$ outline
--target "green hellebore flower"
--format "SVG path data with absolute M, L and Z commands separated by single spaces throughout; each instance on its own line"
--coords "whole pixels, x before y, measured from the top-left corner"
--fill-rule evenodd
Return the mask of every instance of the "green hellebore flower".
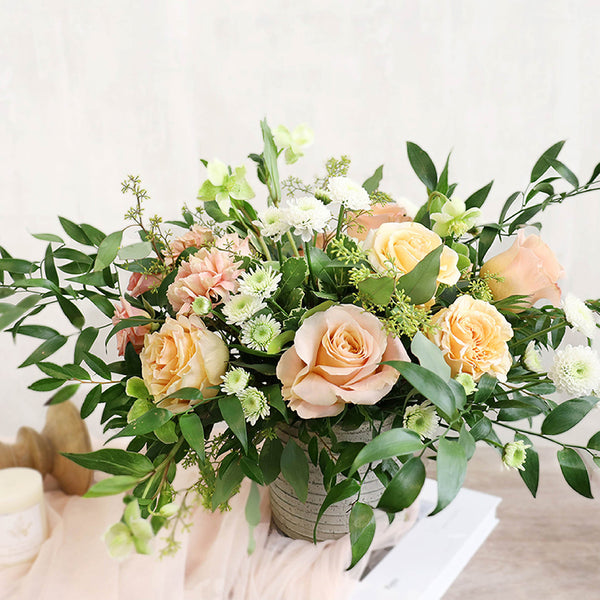
M 204 201 L 211 201 L 215 200 L 222 212 L 228 215 L 231 207 L 231 199 L 240 200 L 248 200 L 256 196 L 246 179 L 246 169 L 242 166 L 235 169 L 233 174 L 230 174 L 229 169 L 225 164 L 218 160 L 208 161 L 207 168 L 208 179 L 202 185 L 198 194 L 198 199 Z
M 111 558 L 119 559 L 127 557 L 131 553 L 134 548 L 134 544 L 133 537 L 127 525 L 122 522 L 118 522 L 111 526 L 104 535 L 104 540 Z
M 303 150 L 307 147 L 311 145 L 314 139 L 314 133 L 307 125 L 299 125 L 291 132 L 284 125 L 280 125 L 273 131 L 274 140 L 278 148 L 285 150 L 284 156 L 287 164 L 294 164 L 299 158 L 303 156 Z
M 481 216 L 481 211 L 477 208 L 466 209 L 466 205 L 462 200 L 456 199 L 451 199 L 444 204 L 440 212 L 431 214 L 431 219 L 435 222 L 432 230 L 441 237 L 446 237 L 450 236 L 459 238 L 476 225 Z

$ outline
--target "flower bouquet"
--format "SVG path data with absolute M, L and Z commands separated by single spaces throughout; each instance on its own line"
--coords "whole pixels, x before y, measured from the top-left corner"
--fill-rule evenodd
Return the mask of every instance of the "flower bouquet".
M 125 228 L 106 235 L 93 226 L 59 217 L 66 239 L 51 232 L 33 235 L 48 244 L 41 261 L 17 259 L 0 247 L 0 295 L 14 301 L 0 303 L 0 329 L 43 340 L 20 367 L 35 366 L 44 375 L 29 387 L 49 395 L 48 404 L 64 402 L 83 389 L 82 417 L 100 410 L 105 432 L 128 441 L 127 449 L 107 448 L 68 457 L 79 465 L 109 473 L 86 493 L 90 497 L 126 493 L 123 519 L 106 534 L 112 554 L 149 551 L 151 537 L 166 529 L 166 551 L 177 548 L 177 535 L 199 502 L 209 510 L 225 509 L 245 478 L 251 480 L 246 509 L 251 534 L 259 519 L 259 485 L 285 486 L 301 506 L 315 490 L 308 472 L 319 472 L 321 499 L 310 530 L 315 540 L 322 516 L 341 502 L 345 531 L 350 531 L 353 567 L 367 551 L 375 532 L 375 508 L 393 515 L 413 505 L 425 481 L 427 461 L 435 465 L 439 496 L 433 514 L 445 508 L 458 495 L 477 442 L 496 448 L 499 460 L 517 472 L 535 497 L 540 470 L 534 441 L 541 438 L 555 442 L 564 479 L 576 492 L 591 498 L 588 464 L 600 465 L 600 432 L 580 445 L 554 439 L 582 420 L 598 401 L 600 361 L 591 346 L 600 302 L 562 296 L 557 283 L 564 271 L 548 246 L 535 234 L 525 232 L 532 219 L 549 206 L 600 188 L 600 164 L 585 185 L 558 158 L 563 141 L 549 148 L 534 165 L 527 188 L 508 197 L 497 221 L 483 224 L 481 208 L 490 193 L 491 183 L 460 200 L 446 163 L 439 175 L 428 154 L 413 142 L 407 144 L 409 162 L 424 186 L 423 204 L 415 213 L 395 202 L 382 185 L 382 166 L 361 185 L 349 177 L 349 157 L 327 160 L 324 173 L 308 184 L 296 177 L 279 178 L 281 163 L 293 164 L 313 138 L 307 127 L 271 129 L 262 121 L 263 152 L 249 156 L 265 189 L 258 208 L 243 165 L 233 168 L 218 161 L 202 161 L 207 171 L 194 208 L 184 207 L 179 220 L 146 219 L 142 208 L 148 196 L 137 177 L 127 177 L 122 191 L 134 197 Z M 71 324 L 63 334 L 43 320 L 45 308 L 56 304 Z M 52 355 L 71 341 L 74 359 L 66 364 L 52 363 Z M 194 469 L 194 484 L 177 490 L 177 468 Z M 583 345 L 559 348 L 569 327 L 581 333 Z M 98 309 L 107 323 L 86 326 L 85 310 Z M 515 237 L 511 247 L 488 259 L 493 243 Z M 119 360 L 111 361 L 105 348 L 115 341 Z M 571 398 L 558 403 L 550 397 L 557 389 Z M 133 232 L 140 237 L 132 244 L 123 240 Z M 278 523 L 285 532 L 285 514 L 279 511 Z

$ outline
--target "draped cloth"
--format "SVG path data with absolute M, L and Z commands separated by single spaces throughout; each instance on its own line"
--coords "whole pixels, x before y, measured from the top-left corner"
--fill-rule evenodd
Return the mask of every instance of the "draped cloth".
M 122 560 L 110 559 L 102 538 L 104 532 L 120 518 L 123 506 L 120 496 L 89 499 L 66 495 L 58 489 L 49 489 L 45 494 L 49 535 L 33 562 L 9 567 L 0 567 L 0 600 L 138 600 L 304 600 L 308 598 L 347 599 L 366 566 L 371 553 L 394 544 L 415 523 L 417 507 L 399 514 L 390 526 L 386 515 L 377 511 L 377 530 L 371 550 L 353 570 L 345 571 L 350 562 L 350 543 L 349 536 L 316 544 L 287 538 L 271 525 L 268 491 L 261 488 L 261 520 L 254 532 L 257 548 L 248 556 L 248 527 L 244 512 L 249 486 L 246 479 L 240 491 L 231 501 L 231 511 L 211 513 L 200 507 L 193 512 L 190 530 L 177 535 L 182 547 L 174 555 L 159 559 L 159 551 L 164 545 L 162 531 L 155 542 L 156 550 L 152 556 L 134 555 Z

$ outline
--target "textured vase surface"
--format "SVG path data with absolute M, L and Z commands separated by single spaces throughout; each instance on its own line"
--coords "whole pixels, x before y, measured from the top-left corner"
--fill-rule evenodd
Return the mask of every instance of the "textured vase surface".
M 291 485 L 280 475 L 269 487 L 273 522 L 282 532 L 291 538 L 298 539 L 312 540 L 314 526 L 319 511 L 327 493 L 323 485 L 323 476 L 318 466 L 314 466 L 309 458 L 308 500 L 304 503 L 297 498 Z M 316 537 L 317 541 L 340 538 L 349 532 L 348 525 L 349 513 L 356 498 L 355 496 L 334 504 L 327 509 L 319 522 Z M 361 488 L 360 501 L 372 506 L 376 505 L 384 490 L 384 486 L 371 470 L 366 476 Z M 359 428 L 348 431 L 334 426 L 334 431 L 338 441 L 359 442 L 368 443 L 372 438 L 371 425 L 365 422 Z M 283 425 L 279 431 L 279 437 L 284 445 L 291 438 L 307 453 L 307 446 L 299 440 L 297 427 Z M 358 473 L 364 474 L 368 468 L 364 466 Z

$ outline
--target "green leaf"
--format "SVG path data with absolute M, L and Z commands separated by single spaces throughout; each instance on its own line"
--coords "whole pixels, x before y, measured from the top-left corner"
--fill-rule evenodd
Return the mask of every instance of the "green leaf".
M 451 377 L 451 369 L 444 359 L 441 350 L 432 342 L 420 332 L 417 332 L 411 343 L 411 351 L 419 360 L 421 366 L 433 372 L 445 381 L 449 381 Z
M 245 476 L 254 482 L 258 483 L 260 485 L 264 485 L 264 479 L 261 471 L 256 459 L 252 459 L 246 456 L 243 456 L 240 461 L 240 466 Z
M 308 491 L 309 468 L 306 455 L 293 440 L 289 440 L 282 453 L 281 458 L 281 472 L 283 476 L 293 488 L 298 498 L 302 502 L 306 502 Z
M 576 176 L 565 164 L 558 160 L 553 159 L 548 161 L 553 169 L 560 174 L 562 178 L 572 185 L 575 188 L 579 187 L 579 182 Z
M 51 244 L 48 244 L 45 254 L 44 263 L 44 271 L 47 279 L 51 281 L 54 285 L 58 286 L 59 282 L 59 278 L 56 269 L 53 256 L 52 248 Z
M 132 377 L 127 380 L 126 389 L 126 394 L 130 397 L 143 400 L 148 399 L 151 397 L 150 393 L 147 388 L 143 380 L 139 377 Z
M 322 282 L 327 285 L 330 291 L 337 290 L 337 285 L 335 275 L 334 266 L 337 266 L 337 263 L 323 251 L 315 247 L 310 250 L 312 269 L 313 275 Z
M 444 246 L 440 245 L 433 250 L 428 254 L 408 273 L 399 278 L 396 284 L 397 289 L 404 291 L 414 304 L 422 304 L 430 300 L 434 295 L 437 288 L 437 279 L 440 269 L 440 258 Z
M 361 186 L 366 190 L 368 194 L 371 194 L 377 190 L 382 179 L 383 175 L 383 165 L 380 165 L 375 171 Z
M 70 237 L 74 240 L 84 245 L 93 246 L 93 244 L 85 233 L 80 226 L 65 218 L 58 216 L 59 220 L 65 232 Z
M 193 411 L 179 416 L 179 423 L 183 437 L 189 445 L 192 450 L 197 454 L 201 463 L 205 463 L 205 444 L 204 431 L 201 419 Z
M 357 286 L 360 292 L 367 301 L 379 306 L 385 307 L 389 304 L 395 289 L 395 283 L 393 278 L 389 277 L 370 277 L 359 282 Z
M 262 471 L 265 484 L 268 485 L 274 481 L 278 476 L 281 470 L 281 456 L 283 452 L 283 447 L 279 439 L 266 439 L 260 452 L 259 465 Z
M 152 251 L 152 244 L 148 241 L 144 241 L 146 242 L 141 242 L 124 247 L 119 250 L 117 254 L 118 258 L 122 260 L 139 260 L 144 258 L 148 256 Z
M 434 190 L 437 185 L 437 173 L 434 165 L 429 155 L 416 144 L 411 142 L 407 142 L 407 150 L 409 161 L 414 171 L 418 177 L 426 186 L 430 190 Z
M 94 485 L 85 493 L 83 497 L 88 498 L 94 498 L 118 494 L 129 490 L 136 486 L 139 482 L 139 478 L 126 475 L 118 475 L 100 481 Z
M 592 436 L 588 442 L 587 445 L 588 448 L 596 450 L 600 450 L 600 431 L 599 431 Z
M 348 478 L 350 479 L 344 479 L 339 483 L 332 487 L 327 494 L 319 510 L 313 531 L 313 540 L 316 545 L 317 542 L 316 537 L 317 531 L 317 527 L 325 511 L 332 505 L 343 500 L 350 498 L 358 494 L 360 490 L 360 484 L 354 479 Z
M 274 338 L 269 344 L 266 351 L 270 354 L 276 354 L 280 352 L 282 347 L 287 343 L 293 340 L 295 336 L 295 331 L 291 330 L 286 330 L 288 331 L 284 331 Z
M 243 479 L 244 475 L 238 462 L 231 461 L 223 473 L 221 468 L 215 483 L 215 490 L 212 499 L 212 511 L 216 510 L 221 504 L 228 501 Z
M 69 320 L 76 328 L 81 329 L 85 323 L 85 318 L 81 312 L 74 303 L 69 300 L 63 296 L 59 295 L 56 298 L 61 309 L 65 315 Z
M 448 420 L 452 417 L 456 411 L 455 398 L 452 390 L 444 380 L 436 374 L 429 370 L 419 365 L 405 361 L 387 361 L 381 364 L 388 364 L 393 367 L 419 392 L 433 403 L 443 414 Z
M 532 170 L 530 181 L 533 182 L 537 180 L 552 166 L 551 161 L 556 159 L 565 143 L 565 141 L 559 141 L 545 151 L 535 164 Z
M 479 264 L 483 263 L 484 258 L 499 232 L 498 226 L 494 225 L 488 225 L 484 226 L 480 234 L 478 250 L 478 257 L 477 259 Z
M 476 443 L 474 438 L 471 433 L 467 430 L 466 425 L 463 423 L 460 430 L 459 437 L 459 444 L 463 447 L 467 461 L 471 459 L 475 451 L 476 447 Z
M 99 358 L 92 354 L 88 352 L 84 352 L 84 360 L 89 367 L 99 376 L 106 380 L 111 380 L 111 374 L 110 370 L 106 364 Z
M 79 388 L 81 384 L 79 382 L 74 384 L 66 385 L 57 391 L 46 403 L 46 405 L 54 405 L 62 403 L 68 400 L 76 393 Z
M 488 196 L 491 189 L 493 185 L 494 181 L 492 181 L 472 194 L 465 202 L 466 207 L 467 209 L 474 208 L 480 208 L 484 203 Z
M 154 433 L 159 440 L 165 444 L 170 445 L 174 444 L 180 440 L 176 433 L 175 428 L 175 424 L 173 421 L 169 421 L 154 430 Z
M 88 238 L 94 246 L 98 246 L 106 236 L 105 234 L 96 228 L 88 224 L 83 223 L 79 225 L 83 231 Z
M 260 522 L 261 517 L 260 506 L 260 493 L 254 480 L 251 484 L 245 508 L 245 515 L 249 528 L 248 554 L 252 554 L 255 550 L 256 544 L 254 537 L 254 529 Z
M 575 450 L 571 448 L 565 448 L 557 451 L 557 456 L 563 476 L 570 487 L 583 496 L 589 498 L 593 498 L 591 491 L 589 478 L 585 464 L 583 460 Z
M 106 343 L 117 333 L 122 330 L 127 328 L 140 326 L 147 325 L 156 321 L 148 317 L 142 316 L 136 316 L 120 320 L 117 324 L 113 326 L 106 338 Z M 113 311 L 114 314 L 114 307 L 112 307 Z
M 277 149 L 270 129 L 267 123 L 266 119 L 261 121 L 261 127 L 264 144 L 263 157 L 264 155 L 264 164 L 269 176 L 268 186 L 276 203 L 276 205 L 281 197 L 281 191 L 278 168 L 277 161 Z
M 8 305 L 7 310 L 0 310 L 0 331 L 6 328 L 11 324 L 18 319 L 37 304 L 42 299 L 42 295 L 33 294 L 26 297 L 17 304 L 15 305 Z
M 44 233 L 39 233 L 37 234 L 31 234 L 34 238 L 42 241 L 53 242 L 64 244 L 64 243 L 63 239 L 58 236 L 54 234 Z
M 46 340 L 23 361 L 18 367 L 21 368 L 41 362 L 53 354 L 67 342 L 67 338 L 61 335 L 58 335 Z
M 308 268 L 304 259 L 291 257 L 292 258 L 286 258 L 281 267 L 281 281 L 279 285 L 279 295 L 284 296 L 302 284 L 308 274 Z
M 412 505 L 420 493 L 426 477 L 425 467 L 422 461 L 419 457 L 411 457 L 394 476 L 388 484 L 378 504 L 378 508 L 394 513 L 407 508 Z
M 360 467 L 366 464 L 389 458 L 411 454 L 422 449 L 423 445 L 419 437 L 415 432 L 400 428 L 395 428 L 381 433 L 371 440 L 358 454 L 354 460 L 351 468 L 349 472 L 349 477 L 353 475 Z
M 80 410 L 81 417 L 84 419 L 91 415 L 94 411 L 101 399 L 102 395 L 102 385 L 98 384 L 89 391 L 85 398 Z
M 33 272 L 37 270 L 38 266 L 34 263 L 23 259 L 7 258 L 0 258 L 0 271 L 6 271 L 10 273 L 23 274 L 28 274 Z
M 41 392 L 52 391 L 60 387 L 65 383 L 65 379 L 45 378 L 37 381 L 28 386 L 28 389 Z
M 152 432 L 165 423 L 171 420 L 174 414 L 167 410 L 159 408 L 154 408 L 145 413 L 140 417 L 127 425 L 110 439 L 133 436 L 141 436 Z
M 117 231 L 112 233 L 103 239 L 98 248 L 98 251 L 96 259 L 94 263 L 94 271 L 101 271 L 110 266 L 111 264 L 117 256 L 122 239 L 123 231 Z
M 360 502 L 356 502 L 352 508 L 350 513 L 349 524 L 351 547 L 352 560 L 348 570 L 354 567 L 357 563 L 365 554 L 369 548 L 375 535 L 376 525 L 375 517 L 372 507 Z
M 40 325 L 21 325 L 18 329 L 19 334 L 41 339 L 48 339 L 60 335 L 58 331 L 49 327 Z
M 491 396 L 495 388 L 497 383 L 497 379 L 489 374 L 485 373 L 480 379 L 477 385 L 477 391 L 475 395 L 474 399 L 476 403 L 485 403 Z
M 451 441 L 443 437 L 439 442 L 437 460 L 438 501 L 436 506 L 429 516 L 435 515 L 446 507 L 456 497 L 462 486 L 466 474 L 467 464 L 467 459 L 463 447 L 456 441 Z
M 536 498 L 539 481 L 539 456 L 529 438 L 522 434 L 516 432 L 515 436 L 515 440 L 524 442 L 530 448 L 527 448 L 525 462 L 523 466 L 523 470 L 519 469 L 519 474 L 534 498 Z
M 99 331 L 96 327 L 87 327 L 79 334 L 74 351 L 74 361 L 76 364 L 80 364 L 84 357 L 84 353 L 88 352 L 91 348 L 98 335 Z
M 172 399 L 172 398 L 198 403 L 201 401 L 209 400 L 210 399 L 205 399 L 202 393 L 199 389 L 195 388 L 182 388 L 164 397 L 163 400 Z
M 583 419 L 595 405 L 598 401 L 598 397 L 586 396 L 584 397 L 568 400 L 559 405 L 550 412 L 544 420 L 541 427 L 541 432 L 546 435 L 556 435 L 569 430 Z
M 97 470 L 114 475 L 120 475 L 129 476 L 138 479 L 144 477 L 154 470 L 152 462 L 145 456 L 141 454 L 113 448 L 105 448 L 92 452 L 83 454 L 61 453 L 67 458 L 86 469 Z
M 241 443 L 246 453 L 248 449 L 248 442 L 246 425 L 244 413 L 239 399 L 234 396 L 227 396 L 219 399 L 218 403 L 221 414 L 223 418 L 231 430 Z

